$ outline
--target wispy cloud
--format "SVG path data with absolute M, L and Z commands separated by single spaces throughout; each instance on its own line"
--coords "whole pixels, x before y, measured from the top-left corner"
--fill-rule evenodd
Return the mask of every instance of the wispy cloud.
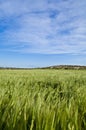
M 86 9 L 86 3 L 85 1 L 77 0 L 76 1 L 70 0 L 35 0 L 34 2 L 31 0 L 24 0 L 26 1 L 20 0 L 9 0 L 5 1 L 1 1 L 0 4 L 0 39 L 4 45 L 12 45 L 8 47 L 10 51 L 17 51 L 23 53 L 32 53 L 53 54 L 58 54 L 69 53 L 76 54 L 85 53 L 86 45 L 86 27 L 85 29 L 86 23 L 86 13 L 85 15 Z

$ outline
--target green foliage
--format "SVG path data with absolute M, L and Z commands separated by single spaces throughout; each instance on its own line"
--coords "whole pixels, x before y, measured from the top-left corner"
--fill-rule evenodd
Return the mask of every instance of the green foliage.
M 86 71 L 76 70 L 47 70 L 40 69 L 38 70 L 0 70 L 0 130 L 86 130 Z

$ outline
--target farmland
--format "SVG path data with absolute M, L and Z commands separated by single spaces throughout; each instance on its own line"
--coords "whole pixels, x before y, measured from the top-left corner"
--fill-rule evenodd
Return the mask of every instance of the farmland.
M 0 69 L 0 130 L 86 130 L 86 70 L 53 70 L 48 69 L 44 70 L 44 69 L 23 70 L 6 70 L 2 69 L 1 71 Z

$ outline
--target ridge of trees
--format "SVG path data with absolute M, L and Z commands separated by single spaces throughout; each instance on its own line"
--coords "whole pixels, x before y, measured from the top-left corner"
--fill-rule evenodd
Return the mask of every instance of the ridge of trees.
M 81 70 L 85 70 L 86 68 L 86 66 L 74 65 L 55 65 L 53 66 L 44 67 L 30 68 L 23 68 L 9 67 L 0 67 L 0 69 L 5 69 L 18 70 L 22 70 L 35 69 L 70 69 Z
M 79 69 L 83 70 L 86 69 L 86 66 L 74 65 L 57 65 L 53 66 L 45 67 L 42 69 L 72 69 L 81 70 Z

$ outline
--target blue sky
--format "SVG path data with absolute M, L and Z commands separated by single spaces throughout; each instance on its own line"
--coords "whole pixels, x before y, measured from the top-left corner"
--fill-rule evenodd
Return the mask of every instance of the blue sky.
M 0 0 L 0 66 L 25 67 L 37 67 L 53 65 L 66 64 L 71 64 L 86 65 L 86 1 L 84 0 L 32 0 Z

